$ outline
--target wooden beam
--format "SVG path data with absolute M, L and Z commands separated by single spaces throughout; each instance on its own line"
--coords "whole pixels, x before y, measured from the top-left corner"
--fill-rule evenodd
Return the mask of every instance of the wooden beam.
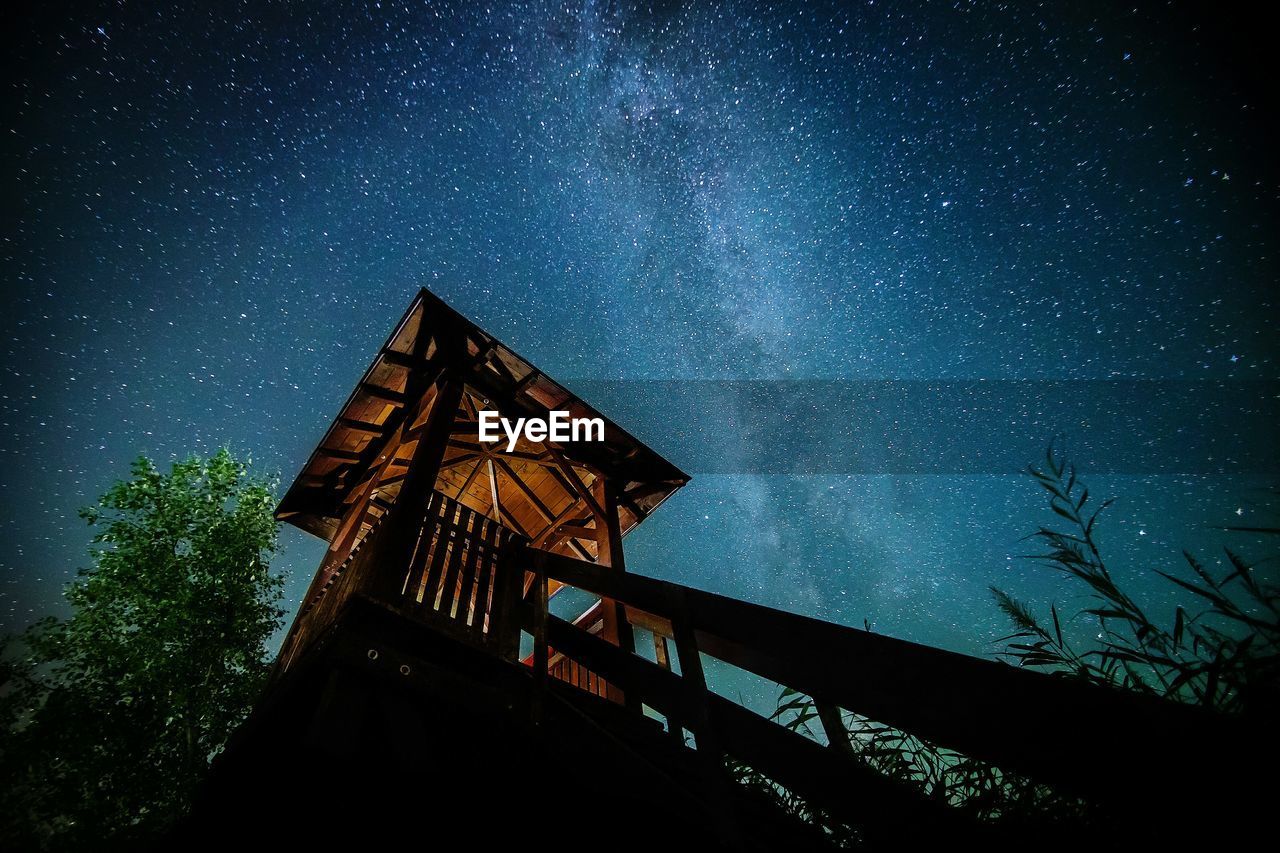
M 605 518 L 605 511 L 579 478 L 572 466 L 560 450 L 548 443 L 544 445 L 557 466 L 568 480 L 576 493 L 580 495 L 595 516 L 599 519 Z
M 535 548 L 539 548 L 545 545 L 550 536 L 556 533 L 562 521 L 570 517 L 573 512 L 577 509 L 580 503 L 580 495 L 569 503 L 544 530 L 535 537 L 531 543 L 531 547 Z
M 372 545 L 377 549 L 370 559 L 373 563 L 386 565 L 381 581 L 392 585 L 396 572 L 410 555 L 427 510 L 428 498 L 432 491 L 449 442 L 449 429 L 459 404 L 462 392 L 462 381 L 446 370 L 441 373 L 424 429 L 418 440 L 410 466 L 394 505 Z M 405 428 L 410 425 L 406 418 Z
M 393 405 L 402 407 L 406 405 L 408 401 L 407 397 L 404 393 L 391 390 L 366 382 L 360 386 L 361 392 L 376 399 L 380 399 Z
M 824 701 L 815 702 L 817 712 L 824 731 L 828 739 L 828 746 L 840 750 L 853 758 L 856 754 L 839 708 Z
M 657 664 L 666 670 L 671 671 L 670 657 L 667 638 L 657 633 L 651 633 L 655 652 L 655 657 Z
M 364 433 L 373 436 L 380 436 L 384 434 L 386 430 L 386 426 L 373 423 L 345 417 L 338 418 L 338 426 L 342 427 L 351 431 Z
M 486 461 L 492 500 L 492 506 L 494 510 L 494 518 L 501 524 L 501 505 L 495 469 L 492 458 L 487 458 Z
M 406 443 L 413 432 L 410 428 L 420 415 L 434 400 L 434 382 L 424 373 L 415 373 L 410 376 L 410 391 L 406 396 L 415 398 L 414 405 L 397 407 L 389 415 L 384 426 L 389 437 L 383 442 L 370 442 L 361 455 L 361 461 L 353 464 L 349 472 L 351 482 L 364 482 L 375 467 L 385 463 L 385 453 L 394 458 L 401 444 Z M 335 490 L 339 487 L 331 474 L 328 489 Z
M 500 508 L 500 514 L 505 517 L 510 527 L 527 540 L 530 536 L 523 526 L 515 516 L 508 510 L 504 508 Z
M 544 618 L 547 642 L 570 658 L 643 697 L 644 702 L 671 720 L 680 720 L 695 733 L 701 753 L 707 740 L 721 739 L 726 753 L 737 757 L 794 791 L 858 826 L 873 825 L 880 840 L 909 838 L 916 835 L 950 837 L 972 830 L 972 823 L 940 801 L 930 800 L 911 786 L 883 775 L 713 693 L 699 694 L 692 689 L 687 676 L 676 675 L 641 657 L 624 651 L 548 613 Z M 530 620 L 535 613 L 526 611 Z
M 473 420 L 478 420 L 478 411 L 473 396 L 469 393 L 464 393 L 462 403 L 464 412 L 466 413 L 467 417 Z
M 410 354 L 406 354 L 390 349 L 384 349 L 380 351 L 380 357 L 385 363 L 399 368 L 412 369 L 422 367 L 425 363 L 423 359 Z
M 550 522 L 554 519 L 554 515 L 541 499 L 533 492 L 523 480 L 500 455 L 494 455 L 493 459 L 507 477 L 516 485 L 518 489 L 546 522 Z
M 324 456 L 346 462 L 357 462 L 361 461 L 363 457 L 359 454 L 347 451 L 324 447 L 320 447 L 317 452 Z
M 603 516 L 597 518 L 595 530 L 591 530 L 597 541 L 597 562 L 603 564 L 620 573 L 625 571 L 625 565 L 615 492 L 610 484 L 604 477 L 597 475 L 593 484 L 594 498 L 602 508 Z M 627 652 L 635 652 L 634 638 L 630 623 L 626 621 L 622 603 L 612 598 L 603 598 L 603 636 Z M 637 711 L 641 709 L 637 698 L 634 694 L 629 696 L 610 682 L 609 698 L 623 703 Z
M 486 458 L 482 456 L 478 456 L 475 465 L 458 490 L 454 497 L 456 499 L 460 499 L 463 494 L 469 487 L 485 464 Z
M 538 554 L 532 556 L 532 570 L 534 575 L 533 600 L 533 614 L 529 629 L 533 639 L 533 672 L 535 684 L 532 705 L 532 712 L 534 723 L 540 722 L 542 713 L 543 694 L 545 690 L 549 664 L 548 653 L 548 589 L 547 578 Z

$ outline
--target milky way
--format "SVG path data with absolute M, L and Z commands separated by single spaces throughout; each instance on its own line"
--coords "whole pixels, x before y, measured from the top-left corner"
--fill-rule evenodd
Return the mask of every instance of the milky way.
M 415 289 L 424 284 L 569 387 L 594 380 L 1067 380 L 1081 385 L 1108 380 L 1275 381 L 1276 180 L 1261 84 L 1224 61 L 1220 33 L 1198 8 L 884 3 L 776 8 L 754 4 L 351 4 L 227 3 L 46 8 L 12 46 L 6 117 L 2 420 L 4 457 L 0 621 L 11 630 L 59 607 L 58 590 L 84 563 L 88 532 L 74 515 L 143 452 L 162 459 L 228 445 L 287 481 L 295 474 Z M 1032 483 L 1007 471 L 723 473 L 706 456 L 707 434 L 694 445 L 659 417 L 626 426 L 696 477 L 628 540 L 629 569 L 972 653 L 988 653 L 1002 626 L 985 589 L 997 583 L 1046 606 L 1072 592 L 1015 560 L 1023 535 L 1051 518 Z M 1211 550 L 1219 540 L 1202 525 L 1255 517 L 1258 472 L 1235 466 L 1227 456 L 1155 473 L 1120 469 L 1092 478 L 1094 493 L 1121 496 L 1102 532 L 1120 567 L 1157 598 L 1141 569 L 1174 566 L 1183 545 Z M 288 529 L 278 559 L 295 603 L 319 556 L 320 544 Z M 1088 423 L 1044 424 L 1013 441 L 1088 440 Z M 931 438 L 963 449 L 974 435 Z

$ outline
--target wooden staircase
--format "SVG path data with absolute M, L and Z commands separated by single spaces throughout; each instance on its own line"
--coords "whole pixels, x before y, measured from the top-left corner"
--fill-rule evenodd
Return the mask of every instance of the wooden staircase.
M 179 837 L 187 844 L 234 843 L 248 826 L 277 826 L 280 843 L 329 847 L 337 840 L 467 838 L 486 850 L 536 837 L 607 838 L 610 848 L 654 850 L 678 845 L 740 850 L 832 848 L 832 826 L 867 850 L 965 841 L 989 849 L 1026 845 L 1028 828 L 980 822 L 902 780 L 885 777 L 861 760 L 841 721 L 847 710 L 1091 802 L 1105 819 L 1089 827 L 1055 827 L 1050 840 L 1058 843 L 1125 842 L 1212 837 L 1218 827 L 1188 822 L 1195 814 L 1230 813 L 1242 824 L 1266 813 L 1267 790 L 1251 782 L 1244 764 L 1270 760 L 1248 750 L 1260 740 L 1254 723 L 926 647 L 548 553 L 512 539 L 492 568 L 490 604 L 478 609 L 494 619 L 483 630 L 443 593 L 450 571 L 441 565 L 437 587 L 402 583 L 352 584 L 333 619 L 275 680 L 264 701 L 221 757 L 197 809 Z M 818 739 L 803 736 L 716 693 L 704 677 L 704 655 L 811 696 L 827 731 Z M 627 628 L 617 643 L 548 612 L 546 590 L 551 581 L 581 590 L 618 609 Z M 1169 790 L 1136 783 L 1121 767 L 1140 768 L 1144 779 L 1199 780 L 1197 809 L 1161 821 Z M 759 790 L 736 782 L 734 768 L 748 768 L 803 801 L 822 821 L 799 820 Z M 635 628 L 660 641 L 654 659 L 635 652 Z M 270 824 L 296 808 L 310 814 L 306 825 Z

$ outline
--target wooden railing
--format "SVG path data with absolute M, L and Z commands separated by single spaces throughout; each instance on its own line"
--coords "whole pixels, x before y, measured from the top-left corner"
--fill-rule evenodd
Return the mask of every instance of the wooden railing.
M 282 648 L 277 667 L 277 674 L 287 670 L 296 658 L 331 625 L 348 600 L 359 591 L 368 587 L 372 573 L 370 556 L 373 550 L 371 543 L 375 541 L 381 524 L 376 523 L 342 563 L 322 589 L 313 598 L 302 603 L 299 614 Z
M 542 551 L 443 494 L 433 493 L 412 554 L 397 565 L 375 565 L 375 529 L 299 621 L 288 656 L 293 657 L 337 619 L 344 604 L 357 594 L 511 661 L 519 660 L 521 628 L 532 637 L 533 713 L 544 705 L 538 697 L 554 679 L 619 702 L 637 714 L 646 706 L 665 717 L 673 745 L 684 751 L 691 736 L 693 754 L 722 778 L 724 767 L 748 766 L 813 806 L 860 826 L 880 827 L 886 840 L 910 826 L 935 834 L 974 827 L 943 800 L 927 798 L 908 781 L 887 778 L 859 759 L 842 718 L 846 711 L 1108 808 L 1130 818 L 1165 808 L 1159 786 L 1133 781 L 1138 768 L 1144 780 L 1214 780 L 1196 789 L 1204 813 L 1258 802 L 1243 764 L 1272 765 L 1274 749 L 1255 723 L 1145 696 L 954 653 L 826 622 Z M 704 655 L 812 697 L 826 736 L 825 743 L 804 736 L 713 692 L 704 675 Z M 591 611 L 574 625 L 547 611 L 547 592 L 551 580 L 593 594 L 622 621 L 617 642 L 605 638 Z M 635 652 L 631 625 L 653 633 L 656 662 Z
M 416 619 L 429 621 L 474 644 L 489 648 L 505 657 L 511 657 L 518 645 L 518 632 L 512 612 L 520 594 L 523 571 L 505 571 L 504 558 L 520 540 L 518 536 L 491 519 L 438 492 L 433 492 L 419 538 L 398 589 L 392 588 L 390 602 Z
M 333 624 L 348 601 L 357 594 L 370 598 L 403 614 L 506 657 L 514 658 L 519 642 L 519 627 L 512 614 L 521 594 L 524 569 L 508 568 L 504 557 L 522 542 L 516 534 L 440 492 L 432 492 L 412 553 L 399 561 L 377 556 L 380 526 L 375 525 L 313 600 L 306 602 L 281 654 L 281 671 L 286 670 L 293 660 Z
M 667 718 L 669 730 L 682 743 L 685 728 L 717 765 L 727 758 L 751 767 L 820 808 L 839 814 L 853 807 L 889 827 L 923 819 L 942 829 L 955 811 L 925 800 L 914 788 L 885 778 L 856 760 L 842 720 L 841 708 L 1081 797 L 1115 807 L 1115 813 L 1140 815 L 1162 795 L 1120 768 L 1141 768 L 1144 780 L 1214 779 L 1202 796 L 1222 803 L 1246 801 L 1250 794 L 1248 776 L 1231 763 L 1258 760 L 1251 725 L 1197 708 L 940 650 L 531 549 L 522 550 L 519 563 L 534 574 L 533 591 L 522 608 L 522 624 L 534 637 L 533 661 L 550 662 L 553 648 L 562 669 L 569 660 L 619 686 L 637 709 L 642 702 Z M 628 622 L 675 641 L 680 674 L 546 613 L 544 588 L 549 579 L 623 604 Z M 703 674 L 703 654 L 812 696 L 827 732 L 828 746 L 798 734 L 710 691 Z
M 610 695 L 609 684 L 605 679 L 573 657 L 560 652 L 550 646 L 547 650 L 548 664 L 548 673 L 551 677 L 570 684 L 596 696 L 606 697 Z M 594 636 L 598 636 L 603 632 L 605 622 L 603 612 L 602 602 L 598 602 L 571 623 L 574 627 Z M 535 655 L 529 654 L 523 662 L 528 665 L 533 665 Z

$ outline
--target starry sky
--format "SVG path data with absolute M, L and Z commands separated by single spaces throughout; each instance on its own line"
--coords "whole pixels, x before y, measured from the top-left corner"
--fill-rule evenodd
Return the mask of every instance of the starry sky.
M 293 3 L 36 3 L 6 37 L 0 404 L 4 474 L 0 478 L 0 628 L 11 631 L 60 608 L 59 590 L 85 562 L 89 532 L 75 516 L 143 453 L 162 460 L 227 445 L 288 484 L 418 287 L 425 285 L 694 476 L 627 541 L 629 570 L 958 650 L 988 655 L 1005 627 L 986 590 L 997 583 L 1042 606 L 1079 604 L 1076 591 L 1018 561 L 1024 535 L 1053 518 L 1033 482 L 1015 473 L 1055 437 L 1078 450 L 1093 494 L 1119 496 L 1100 534 L 1117 573 L 1158 607 L 1173 606 L 1148 569 L 1175 567 L 1182 546 L 1213 555 L 1225 536 L 1208 525 L 1262 520 L 1256 488 L 1275 483 L 1277 176 L 1265 46 L 1256 23 L 1189 4 L 874 3 Z M 285 527 L 277 560 L 294 607 L 323 550 L 319 541 Z M 817 422 L 783 440 L 766 459 L 753 435 Z M 868 387 L 900 399 L 865 418 L 858 405 Z M 965 403 L 977 382 L 997 383 L 977 418 Z M 1129 419 L 1099 428 L 1098 401 Z

